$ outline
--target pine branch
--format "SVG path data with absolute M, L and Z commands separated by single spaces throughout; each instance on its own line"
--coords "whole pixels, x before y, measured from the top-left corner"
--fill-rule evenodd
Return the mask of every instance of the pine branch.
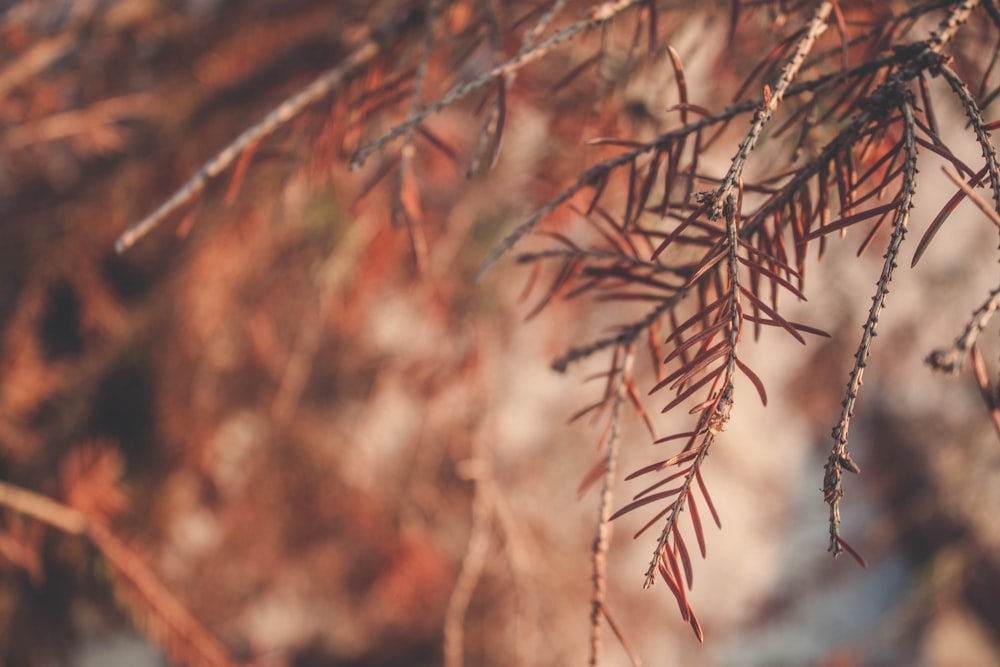
M 372 62 L 412 29 L 423 24 L 424 12 L 417 8 L 399 19 L 376 30 L 347 56 L 342 63 L 322 74 L 309 85 L 284 101 L 257 123 L 244 131 L 231 143 L 207 162 L 183 185 L 154 211 L 127 229 L 118 239 L 115 246 L 117 253 L 124 253 L 175 211 L 201 194 L 210 182 L 236 162 L 245 152 L 301 114 L 305 110 L 339 88 L 360 70 Z
M 902 195 L 893 224 L 893 233 L 884 258 L 884 264 L 855 358 L 840 419 L 833 431 L 834 444 L 826 466 L 823 487 L 824 498 L 830 507 L 830 550 L 836 557 L 846 548 L 850 553 L 855 553 L 840 534 L 840 502 L 844 494 L 842 483 L 844 470 L 856 473 L 861 472 L 847 450 L 848 435 L 864 373 L 876 332 L 880 314 L 886 303 L 888 288 L 897 260 L 900 246 L 905 236 L 915 193 L 915 184 L 917 169 L 917 150 L 915 138 L 916 125 L 911 102 L 904 97 L 900 104 L 903 117 L 905 164 L 903 179 Z M 900 91 L 900 96 L 906 96 L 906 92 Z
M 729 170 L 714 195 L 708 214 L 709 220 L 715 220 L 722 214 L 724 206 L 737 182 L 742 179 L 743 168 L 747 159 L 757 142 L 764 126 L 770 119 L 785 95 L 790 85 L 797 75 L 802 64 L 817 39 L 827 29 L 827 20 L 833 8 L 832 2 L 822 2 L 817 8 L 815 13 L 798 43 L 794 54 L 785 67 L 772 93 L 768 86 L 764 88 L 764 105 L 755 115 L 749 131 L 741 143 Z
M 1000 164 L 988 130 L 980 109 L 968 88 L 956 73 L 946 64 L 942 64 L 938 69 L 961 102 L 971 123 L 985 160 L 995 205 L 995 211 L 1000 213 Z
M 115 592 L 122 599 L 144 631 L 174 662 L 203 665 L 207 667 L 235 667 L 225 646 L 208 631 L 156 576 L 144 561 L 103 525 L 92 522 L 88 527 L 88 536 L 107 561 L 115 581 Z
M 484 261 L 476 275 L 477 282 L 504 255 L 551 213 L 588 186 L 596 189 L 595 204 L 610 174 L 622 166 L 633 164 L 636 159 L 647 154 L 667 151 L 673 144 L 681 142 L 690 136 L 698 134 L 705 129 L 727 123 L 739 116 L 761 108 L 765 103 L 764 97 L 759 97 L 731 106 L 717 113 L 704 115 L 697 120 L 660 135 L 652 141 L 636 145 L 627 152 L 596 164 L 581 173 L 577 180 L 546 203 L 505 237 Z M 864 76 L 881 69 L 909 61 L 907 54 L 899 53 L 853 67 L 849 72 L 820 76 L 813 80 L 789 86 L 785 93 L 785 97 L 814 93 L 839 82 L 842 77 L 849 79 Z M 831 152 L 839 150 L 852 140 L 870 118 L 866 117 L 858 120 L 850 132 L 846 130 L 838 136 L 837 145 Z M 755 216 L 744 237 L 755 229 L 761 218 Z M 815 175 L 816 171 L 806 171 L 799 180 L 804 182 Z M 702 151 L 708 148 L 710 141 L 701 144 Z M 589 145 L 599 144 L 601 140 L 590 140 Z
M 543 41 L 533 48 L 522 52 L 472 80 L 456 85 L 439 100 L 418 113 L 414 114 L 382 136 L 358 149 L 351 160 L 351 169 L 357 169 L 374 153 L 380 150 L 393 141 L 405 135 L 411 127 L 498 79 L 505 77 L 544 57 L 556 47 L 580 34 L 602 27 L 624 12 L 647 1 L 645 0 L 618 0 L 606 2 L 593 8 L 588 12 L 587 17 L 567 27 Z

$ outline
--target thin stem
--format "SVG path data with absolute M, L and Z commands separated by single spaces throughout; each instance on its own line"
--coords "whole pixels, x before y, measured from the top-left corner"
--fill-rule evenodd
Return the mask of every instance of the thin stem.
M 587 345 L 570 349 L 561 357 L 552 363 L 552 368 L 559 372 L 565 372 L 569 365 L 575 362 L 588 357 L 599 351 L 615 345 L 627 345 L 635 341 L 645 331 L 659 320 L 662 315 L 680 303 L 689 292 L 689 289 L 681 289 L 655 306 L 645 317 L 629 325 L 622 327 L 617 334 L 593 342 Z
M 606 603 L 607 565 L 607 554 L 612 534 L 612 527 L 610 519 L 614 497 L 614 483 L 621 438 L 620 434 L 621 410 L 627 397 L 627 387 L 626 380 L 631 374 L 635 358 L 635 349 L 633 344 L 628 344 L 623 351 L 624 358 L 615 379 L 615 393 L 611 414 L 610 432 L 608 439 L 605 470 L 598 511 L 597 531 L 594 542 L 592 554 L 592 599 L 590 625 L 590 650 L 589 665 L 596 666 L 600 663 L 601 643 L 600 623 Z
M 762 96 L 732 106 L 660 135 L 650 142 L 637 146 L 622 154 L 594 165 L 581 174 L 574 183 L 558 194 L 507 235 L 484 261 L 476 275 L 476 282 L 505 254 L 512 248 L 545 217 L 580 191 L 601 182 L 612 171 L 633 161 L 644 154 L 665 149 L 674 142 L 720 123 L 725 123 L 742 114 L 761 108 L 765 101 Z M 880 69 L 907 61 L 907 57 L 901 54 L 895 54 L 878 60 L 862 64 L 845 73 L 830 74 L 789 87 L 785 93 L 786 97 L 815 92 L 828 85 L 852 78 L 862 77 Z M 848 139 L 852 139 L 872 117 L 865 115 L 843 131 L 828 147 L 835 147 L 837 151 Z M 804 167 L 801 180 L 797 174 L 795 182 L 804 181 L 814 176 L 826 150 L 823 155 Z M 759 214 L 754 217 L 755 224 L 750 229 L 760 225 Z
M 927 357 L 926 361 L 932 368 L 951 374 L 957 373 L 980 335 L 996 312 L 1000 309 L 1000 284 L 992 290 L 987 298 L 974 312 L 950 348 L 945 349 L 941 348 L 934 351 Z
M 87 516 L 78 510 L 40 494 L 19 487 L 6 482 L 0 481 L 0 505 L 52 526 L 66 533 L 74 535 L 81 535 L 87 532 L 88 526 Z
M 488 469 L 489 463 L 481 459 L 467 462 L 470 469 L 474 466 L 479 469 L 470 471 L 475 487 L 472 509 L 472 522 L 469 539 L 458 576 L 448 602 L 444 622 L 444 667 L 461 667 L 464 663 L 464 631 L 465 615 L 484 568 L 492 541 L 492 531 L 494 510 L 492 479 Z
M 213 667 L 232 667 L 226 647 L 207 630 L 157 577 L 142 558 L 130 549 L 99 520 L 91 520 L 84 512 L 40 494 L 0 481 L 0 504 L 71 535 L 86 537 L 99 551 L 107 563 L 114 577 L 125 582 L 129 590 L 121 592 L 131 593 L 140 607 L 160 624 L 161 645 L 169 653 L 174 653 L 179 662 L 192 662 Z

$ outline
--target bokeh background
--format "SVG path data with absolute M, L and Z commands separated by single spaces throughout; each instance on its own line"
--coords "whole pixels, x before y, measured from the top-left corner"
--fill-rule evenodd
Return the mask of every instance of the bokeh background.
M 493 170 L 467 179 L 461 157 L 472 153 L 489 106 L 472 98 L 426 121 L 435 141 L 418 142 L 413 171 L 421 195 L 407 204 L 427 251 L 417 267 L 411 232 L 392 222 L 392 148 L 349 173 L 349 153 L 406 114 L 408 95 L 393 96 L 392 80 L 417 65 L 419 49 L 408 43 L 270 137 L 187 207 L 124 255 L 113 252 L 116 236 L 158 204 L 241 131 L 350 52 L 370 28 L 413 8 L 409 2 L 191 0 L 187 2 L 27 0 L 0 4 L 0 470 L 2 480 L 64 501 L 73 462 L 87 451 L 121 474 L 121 495 L 101 506 L 113 531 L 234 660 L 269 665 L 437 665 L 460 656 L 466 665 L 566 665 L 586 662 L 595 493 L 577 498 L 577 486 L 596 461 L 600 425 L 566 420 L 600 394 L 600 358 L 559 376 L 548 366 L 564 349 L 607 331 L 630 313 L 582 301 L 558 302 L 525 322 L 538 296 L 523 297 L 529 271 L 503 260 L 476 284 L 473 275 L 504 234 L 602 153 L 582 141 L 599 136 L 646 137 L 677 123 L 675 74 L 664 57 L 630 70 L 622 58 L 636 25 L 623 18 L 608 35 L 601 65 L 562 85 L 563 76 L 595 53 L 601 37 L 590 34 L 520 73 L 508 96 L 502 152 Z M 880 329 L 851 440 L 863 473 L 846 481 L 845 530 L 870 567 L 829 558 L 822 473 L 853 354 L 882 262 L 876 249 L 857 259 L 855 231 L 810 268 L 807 304 L 788 304 L 790 317 L 833 333 L 804 347 L 770 331 L 743 353 L 769 388 L 769 407 L 761 408 L 748 385 L 705 471 L 724 529 L 707 531 L 708 559 L 697 563 L 693 599 L 708 640 L 699 646 L 665 588 L 641 589 L 653 543 L 630 538 L 646 518 L 629 515 L 614 523 L 609 606 L 647 665 L 1000 665 L 1000 446 L 971 377 L 935 377 L 921 360 L 951 340 L 997 279 L 996 232 L 972 206 L 962 205 L 916 270 L 900 269 Z M 0 516 L 0 663 L 7 665 L 160 665 L 198 661 L 162 626 L 156 601 L 126 592 L 93 544 L 6 510 Z M 723 109 L 756 60 L 802 24 L 801 12 L 749 7 L 729 42 L 729 6 L 681 2 L 660 12 L 661 33 L 683 59 L 692 103 Z M 494 62 L 476 21 L 488 10 L 513 32 L 503 52 L 519 48 L 515 20 L 538 10 L 533 2 L 457 2 L 441 22 L 454 56 L 467 40 L 481 45 L 431 66 L 425 100 Z M 954 191 L 931 154 L 922 169 L 914 227 L 922 229 Z M 993 56 L 998 30 L 978 20 L 959 33 L 959 61 L 981 72 Z M 941 95 L 941 136 L 970 165 L 981 159 L 959 106 Z M 626 427 L 621 476 L 660 457 L 637 418 Z M 907 6 L 842 2 L 852 30 Z M 731 128 L 705 160 L 722 174 L 744 127 Z M 629 665 L 625 652 L 605 628 L 605 665 Z M 560 209 L 546 223 L 555 231 L 572 229 L 573 215 Z M 556 26 L 579 17 L 587 3 L 568 3 Z M 990 360 L 999 353 L 995 326 L 982 342 Z M 637 490 L 619 480 L 621 499 Z

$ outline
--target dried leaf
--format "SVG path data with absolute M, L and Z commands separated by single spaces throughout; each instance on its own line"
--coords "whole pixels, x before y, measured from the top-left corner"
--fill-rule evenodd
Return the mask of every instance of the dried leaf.
M 686 390 L 680 393 L 669 403 L 661 410 L 661 414 L 668 412 L 688 398 L 704 385 L 721 376 L 725 367 L 720 367 L 692 385 Z
M 805 236 L 804 240 L 809 241 L 836 231 L 841 230 L 860 222 L 893 211 L 899 207 L 901 200 L 896 198 L 893 202 L 882 206 L 874 207 L 853 215 L 849 215 L 831 223 L 825 227 L 821 227 Z
M 927 229 L 917 245 L 911 263 L 911 267 L 915 266 L 922 256 L 938 231 L 945 221 L 967 195 L 960 189 L 956 194 L 952 196 L 934 219 Z M 967 182 L 970 188 L 978 186 L 987 173 L 989 168 L 985 167 Z
M 684 571 L 686 584 L 689 590 L 693 589 L 693 570 L 690 557 L 682 536 L 679 525 L 675 523 L 672 530 L 676 552 L 680 559 Z
M 707 551 L 704 534 L 699 512 L 696 505 L 693 493 L 689 490 L 687 496 L 687 505 L 690 510 L 690 514 L 697 541 L 702 558 L 707 557 Z
M 977 343 L 972 345 L 970 353 L 974 375 L 985 405 L 999 436 L 1000 434 L 1000 392 L 991 385 L 985 360 Z
M 738 367 L 750 380 L 754 385 L 764 406 L 767 406 L 767 395 L 763 384 L 759 377 L 737 357 L 735 361 Z
M 787 331 L 797 340 L 801 343 L 805 345 L 805 340 L 791 324 L 749 290 L 740 285 L 740 291 L 757 307 L 771 317 L 772 320 Z
M 836 535 L 837 543 L 855 559 L 862 568 L 867 568 L 868 566 L 866 561 L 856 549 L 839 535 Z
M 695 473 L 695 478 L 699 486 L 700 491 L 705 499 L 717 527 L 721 529 L 721 521 L 702 478 L 700 470 Z
M 597 481 L 603 477 L 607 470 L 607 459 L 602 457 L 588 473 L 581 482 L 577 490 L 577 496 L 578 500 L 582 499 L 591 486 Z
M 665 583 L 674 596 L 677 602 L 679 611 L 684 621 L 689 621 L 691 614 L 691 609 L 682 586 L 678 581 L 676 581 L 661 557 L 658 564 L 658 570 Z
M 648 504 L 674 496 L 680 493 L 681 489 L 677 488 L 647 496 L 635 501 L 629 503 L 614 513 L 609 520 L 613 520 L 618 518 L 625 514 Z

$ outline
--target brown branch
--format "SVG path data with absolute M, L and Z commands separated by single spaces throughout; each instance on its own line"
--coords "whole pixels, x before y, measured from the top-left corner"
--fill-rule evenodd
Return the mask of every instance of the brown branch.
M 145 630 L 157 644 L 175 661 L 212 667 L 230 667 L 234 665 L 225 646 L 196 619 L 187 608 L 157 577 L 142 558 L 129 548 L 109 530 L 98 522 L 91 522 L 88 526 L 87 535 L 105 558 L 116 581 L 116 593 L 124 597 L 126 602 L 138 607 L 138 612 L 149 614 L 157 621 Z
M 985 160 L 995 203 L 995 213 L 1000 213 L 1000 165 L 987 128 L 980 109 L 968 88 L 956 73 L 946 64 L 942 64 L 938 69 L 961 102 L 972 125 Z
M 0 505 L 8 508 L 54 527 L 68 534 L 75 535 L 82 535 L 86 533 L 88 528 L 88 518 L 84 513 L 48 497 L 11 484 L 0 480 Z
M 416 10 L 390 24 L 376 30 L 339 64 L 321 75 L 310 84 L 283 102 L 260 121 L 244 131 L 231 143 L 207 162 L 183 185 L 154 211 L 127 229 L 116 241 L 115 248 L 118 253 L 125 252 L 174 212 L 194 199 L 205 189 L 209 182 L 236 162 L 244 152 L 298 116 L 305 110 L 341 86 L 351 77 L 381 54 L 401 36 L 423 23 L 423 11 Z
M 224 645 L 207 630 L 157 577 L 142 558 L 134 553 L 99 520 L 92 520 L 86 513 L 37 493 L 0 481 L 0 504 L 71 535 L 86 537 L 102 555 L 116 580 L 116 592 L 138 607 L 136 611 L 154 616 L 157 622 L 148 629 L 153 640 L 178 661 L 215 667 L 229 667 L 233 664 Z
M 617 0 L 606 2 L 591 9 L 586 18 L 567 27 L 540 43 L 535 47 L 519 54 L 509 60 L 494 67 L 474 79 L 456 85 L 439 100 L 418 113 L 414 114 L 382 136 L 358 149 L 352 158 L 350 166 L 352 170 L 359 168 L 371 154 L 380 150 L 393 141 L 405 135 L 408 129 L 494 81 L 515 72 L 547 55 L 555 47 L 581 34 L 604 26 L 623 12 L 647 0 Z
M 927 40 L 896 49 L 896 55 L 901 57 L 902 66 L 858 105 L 862 108 L 841 131 L 826 145 L 818 156 L 800 169 L 777 195 L 759 209 L 743 226 L 743 235 L 746 239 L 762 226 L 767 218 L 787 205 L 807 182 L 827 167 L 839 155 L 861 137 L 872 125 L 885 117 L 891 109 L 895 109 L 899 91 L 905 89 L 907 84 L 925 70 L 940 66 L 942 59 L 941 52 L 968 17 L 973 8 L 979 4 L 979 0 L 965 0 L 953 9 Z
M 493 539 L 492 532 L 495 500 L 491 474 L 488 469 L 489 463 L 480 459 L 466 462 L 464 466 L 466 475 L 474 481 L 475 488 L 472 506 L 472 520 L 470 535 L 457 578 L 446 608 L 444 622 L 444 667 L 461 667 L 464 663 L 464 630 L 465 616 L 474 591 L 482 575 Z
M 786 65 L 773 93 L 766 87 L 762 106 L 754 116 L 750 129 L 741 143 L 729 169 L 721 184 L 714 194 L 713 202 L 708 211 L 709 219 L 714 220 L 720 217 L 731 193 L 736 184 L 742 177 L 743 168 L 748 157 L 759 139 L 763 127 L 770 119 L 782 100 L 817 38 L 826 30 L 826 22 L 832 9 L 832 3 L 827 1 L 820 4 L 799 42 L 793 55 Z
M 830 541 L 829 550 L 837 557 L 844 549 L 844 541 L 840 534 L 840 501 L 844 495 L 842 483 L 844 469 L 856 473 L 861 472 L 847 450 L 849 428 L 854 414 L 856 401 L 863 381 L 864 372 L 875 336 L 880 314 L 886 303 L 889 283 L 895 268 L 900 246 L 905 236 L 914 196 L 917 167 L 917 147 L 915 137 L 916 126 L 910 101 L 904 98 L 900 105 L 903 116 L 905 163 L 903 178 L 902 196 L 893 224 L 893 231 L 875 293 L 855 358 L 855 362 L 851 372 L 840 418 L 832 433 L 834 443 L 825 470 L 823 489 L 824 498 L 830 507 Z
M 664 133 L 649 142 L 636 145 L 627 152 L 594 165 L 581 174 L 576 181 L 551 199 L 505 237 L 484 261 L 476 275 L 476 282 L 505 254 L 512 248 L 543 219 L 579 192 L 587 187 L 600 188 L 611 171 L 628 164 L 644 154 L 665 149 L 675 141 L 682 140 L 707 128 L 730 121 L 739 115 L 759 109 L 765 104 L 761 96 L 727 108 L 715 114 L 707 115 L 681 127 Z M 874 71 L 909 61 L 909 55 L 899 53 L 856 66 L 846 73 L 831 74 L 790 86 L 785 93 L 786 98 L 816 91 L 847 78 L 866 76 Z M 841 132 L 828 146 L 831 155 L 842 149 L 843 145 L 854 139 L 870 118 L 866 115 Z M 821 157 L 806 165 L 795 180 L 804 182 L 814 176 L 824 157 L 830 160 L 826 149 Z M 741 236 L 745 237 L 763 222 L 759 212 Z
M 590 651 L 588 665 L 595 667 L 600 664 L 601 646 L 600 622 L 606 605 L 607 563 L 607 554 L 611 539 L 612 527 L 610 521 L 614 495 L 614 483 L 621 438 L 620 433 L 621 410 L 628 395 L 627 378 L 631 375 L 635 357 L 635 349 L 632 343 L 622 349 L 623 358 L 614 380 L 614 397 L 612 405 L 602 490 L 599 502 L 597 528 L 592 551 L 592 586 L 590 628 Z

